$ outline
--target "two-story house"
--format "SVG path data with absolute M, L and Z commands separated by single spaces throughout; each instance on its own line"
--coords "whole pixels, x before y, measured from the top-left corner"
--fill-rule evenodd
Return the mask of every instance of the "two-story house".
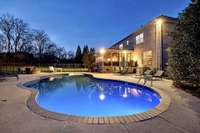
M 141 27 L 137 30 L 121 40 L 110 47 L 102 50 L 97 58 L 97 62 L 101 62 L 101 63 L 103 67 L 110 66 L 112 71 L 114 69 L 111 67 L 120 67 L 124 66 L 129 67 L 141 67 L 139 68 L 146 67 L 159 69 L 163 69 L 167 66 L 168 58 L 167 50 L 172 43 L 172 34 L 175 29 L 176 24 L 178 20 L 179 19 L 162 15 L 158 17 Z

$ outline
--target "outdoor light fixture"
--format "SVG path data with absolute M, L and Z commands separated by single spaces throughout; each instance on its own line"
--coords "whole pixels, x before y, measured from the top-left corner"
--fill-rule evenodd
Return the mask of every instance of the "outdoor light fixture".
M 113 57 L 112 60 L 114 62 L 118 60 L 116 57 Z
M 126 54 L 127 54 L 127 51 L 124 50 L 123 53 Z
M 112 58 L 113 63 L 115 60 L 115 58 Z
M 105 54 L 105 49 L 103 48 L 101 49 L 100 50 L 100 54 L 103 54 L 101 55 Z
M 157 19 L 156 22 L 157 25 L 162 25 L 163 21 L 163 19 Z

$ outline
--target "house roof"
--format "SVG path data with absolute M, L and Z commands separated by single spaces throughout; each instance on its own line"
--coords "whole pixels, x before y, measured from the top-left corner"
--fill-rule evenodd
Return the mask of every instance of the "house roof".
M 143 26 L 139 28 L 135 31 L 131 33 L 127 36 L 122 39 L 111 46 L 110 48 L 115 48 L 116 47 L 125 41 L 129 38 L 134 35 L 139 31 L 143 29 L 145 27 L 153 23 L 155 23 L 155 21 L 161 18 L 168 22 L 173 22 L 174 23 L 178 21 L 178 18 L 176 18 L 164 15 L 161 15 L 157 17 L 147 23 Z M 133 48 L 134 47 L 130 48 L 133 49 Z M 129 44 L 132 45 L 134 44 Z

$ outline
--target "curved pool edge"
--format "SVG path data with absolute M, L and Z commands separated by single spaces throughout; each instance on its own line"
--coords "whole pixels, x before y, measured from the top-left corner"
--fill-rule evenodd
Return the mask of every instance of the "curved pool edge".
M 31 93 L 29 97 L 26 101 L 26 104 L 29 109 L 33 112 L 43 117 L 52 119 L 60 121 L 70 121 L 87 124 L 116 124 L 123 123 L 121 124 L 128 123 L 142 121 L 150 119 L 155 117 L 164 112 L 169 108 L 171 101 L 169 96 L 159 89 L 154 87 L 148 87 L 156 92 L 160 95 L 161 99 L 160 103 L 154 108 L 142 113 L 124 116 L 120 116 L 102 117 L 92 117 L 94 116 L 89 117 L 79 116 L 63 114 L 55 112 L 50 111 L 43 108 L 37 104 L 36 100 L 38 93 L 38 92 L 36 89 L 28 87 L 25 87 L 29 84 L 31 84 L 39 81 L 39 80 L 47 78 L 53 76 L 62 75 L 64 74 L 51 74 L 53 75 L 41 76 L 34 80 L 26 81 L 22 82 L 16 85 L 19 87 L 30 91 Z M 95 78 L 108 80 L 112 80 L 125 82 L 132 83 L 129 81 L 125 80 L 121 80 L 109 78 L 99 77 L 94 74 L 90 73 L 83 73 L 91 76 Z M 68 74 L 70 73 L 65 73 Z

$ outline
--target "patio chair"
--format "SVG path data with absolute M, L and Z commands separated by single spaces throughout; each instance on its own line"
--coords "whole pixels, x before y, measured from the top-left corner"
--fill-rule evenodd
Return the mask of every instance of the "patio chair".
M 7 77 L 16 77 L 18 81 L 19 79 L 19 78 L 18 74 L 14 73 L 0 73 L 0 79 L 5 79 Z

